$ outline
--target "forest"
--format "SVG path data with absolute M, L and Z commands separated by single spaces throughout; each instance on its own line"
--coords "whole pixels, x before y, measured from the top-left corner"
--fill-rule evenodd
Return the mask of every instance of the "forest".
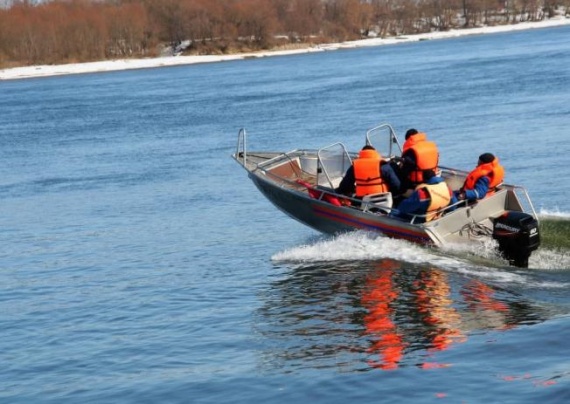
M 73 63 L 124 58 L 154 57 L 166 54 L 226 54 L 273 49 L 284 49 L 322 43 L 340 42 L 370 37 L 385 37 L 481 26 L 536 21 L 570 13 L 570 0 L 55 0 L 49 1 L 13 0 L 0 3 L 0 68 L 30 65 Z

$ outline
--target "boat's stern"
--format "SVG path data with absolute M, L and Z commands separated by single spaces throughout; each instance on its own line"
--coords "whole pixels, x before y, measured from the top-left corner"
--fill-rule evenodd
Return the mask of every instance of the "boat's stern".
M 438 219 L 425 225 L 429 233 L 442 245 L 450 243 L 488 239 L 494 239 L 497 243 L 499 253 L 512 265 L 520 267 L 527 267 L 529 257 L 540 245 L 539 225 L 536 213 L 524 188 L 516 186 L 504 185 L 501 190 L 486 198 L 465 206 L 459 205 L 457 209 L 447 213 Z M 522 196 L 517 195 L 517 191 L 522 192 Z
M 528 261 L 531 253 L 537 249 L 540 245 L 539 224 L 537 220 L 531 215 L 527 213 L 514 211 L 507 211 L 493 221 L 493 230 L 492 237 L 498 242 L 499 250 L 504 257 L 508 260 L 511 265 L 528 268 Z

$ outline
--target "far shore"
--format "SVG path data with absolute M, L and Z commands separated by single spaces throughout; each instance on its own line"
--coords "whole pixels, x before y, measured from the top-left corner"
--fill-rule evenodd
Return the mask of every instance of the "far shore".
M 106 72 L 134 69 L 139 69 L 218 62 L 244 59 L 338 50 L 343 49 L 373 46 L 390 45 L 407 42 L 453 38 L 463 36 L 507 32 L 522 30 L 570 25 L 570 18 L 558 17 L 538 22 L 527 22 L 509 25 L 493 26 L 477 28 L 452 30 L 443 32 L 435 32 L 386 38 L 372 38 L 340 43 L 315 45 L 303 48 L 288 50 L 245 53 L 228 55 L 173 56 L 141 59 L 131 59 L 109 60 L 96 62 L 58 65 L 43 65 L 20 67 L 0 70 L 0 80 L 20 79 L 85 73 Z

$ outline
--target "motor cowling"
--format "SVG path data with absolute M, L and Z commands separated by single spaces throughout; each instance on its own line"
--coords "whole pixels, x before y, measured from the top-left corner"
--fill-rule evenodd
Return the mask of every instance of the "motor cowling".
M 540 244 L 539 226 L 538 222 L 532 215 L 522 212 L 509 211 L 494 220 L 493 233 L 492 238 L 498 241 L 499 250 L 505 259 L 507 259 L 511 265 L 526 268 L 528 267 L 528 260 L 532 252 L 538 248 Z

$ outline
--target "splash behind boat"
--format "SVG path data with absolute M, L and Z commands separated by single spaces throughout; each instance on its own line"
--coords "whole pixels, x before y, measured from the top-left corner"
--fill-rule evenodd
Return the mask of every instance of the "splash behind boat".
M 391 192 L 376 194 L 357 199 L 338 194 L 334 192 L 358 152 L 349 152 L 342 143 L 336 143 L 317 150 L 297 149 L 287 152 L 268 152 L 248 151 L 246 145 L 246 131 L 242 128 L 238 133 L 236 152 L 231 156 L 248 172 L 248 176 L 265 197 L 286 214 L 306 225 L 324 233 L 332 234 L 359 229 L 379 232 L 387 236 L 440 247 L 450 243 L 471 243 L 494 239 L 500 253 L 513 265 L 527 268 L 530 255 L 540 244 L 538 218 L 527 191 L 522 186 L 501 184 L 495 193 L 475 203 L 460 202 L 437 211 L 437 219 L 425 222 L 426 215 L 413 215 L 409 221 L 389 215 L 394 206 Z M 382 124 L 366 132 L 365 143 L 374 146 L 388 163 L 401 155 L 401 147 L 395 132 L 389 124 Z M 440 166 L 441 175 L 452 190 L 458 190 L 463 184 L 468 173 L 461 170 Z

